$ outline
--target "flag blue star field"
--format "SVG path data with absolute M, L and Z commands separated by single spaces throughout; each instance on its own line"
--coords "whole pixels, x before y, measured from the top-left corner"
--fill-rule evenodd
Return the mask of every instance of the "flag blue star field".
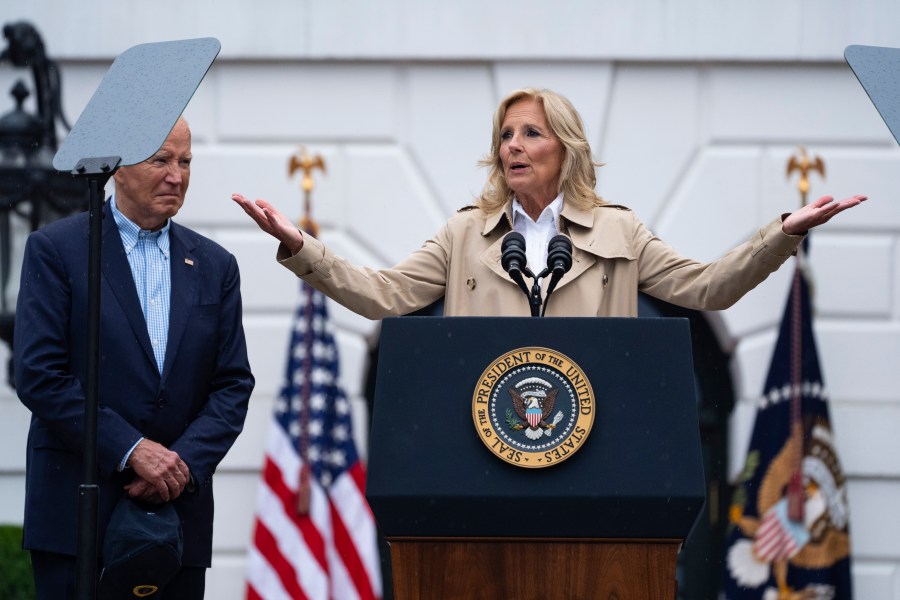
M 248 599 L 370 600 L 381 598 L 381 575 L 374 519 L 364 495 L 365 472 L 356 449 L 352 433 L 350 405 L 338 383 L 338 354 L 324 296 L 301 282 L 301 292 L 291 336 L 285 384 L 277 401 L 268 436 L 252 544 L 248 554 Z
M 750 599 L 775 600 L 793 598 L 850 600 L 852 596 L 849 521 L 846 481 L 836 453 L 830 421 L 826 392 L 821 374 L 813 331 L 808 284 L 801 266 L 797 266 L 763 394 L 760 399 L 746 463 L 731 504 L 722 595 L 726 600 Z

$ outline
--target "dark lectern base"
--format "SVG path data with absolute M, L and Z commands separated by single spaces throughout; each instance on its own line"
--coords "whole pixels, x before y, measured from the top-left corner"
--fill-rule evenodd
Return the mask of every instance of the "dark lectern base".
M 394 600 L 584 600 L 591 599 L 614 600 L 671 600 L 676 597 L 676 561 L 681 542 L 677 540 L 547 540 L 496 538 L 388 538 L 391 548 Z

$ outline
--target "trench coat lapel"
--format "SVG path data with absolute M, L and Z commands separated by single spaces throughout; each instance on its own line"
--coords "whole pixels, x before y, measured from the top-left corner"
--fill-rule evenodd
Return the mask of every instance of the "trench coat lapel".
M 481 254 L 480 260 L 493 272 L 503 280 L 516 285 L 502 266 L 502 242 L 505 234 L 512 230 L 512 205 L 511 201 L 505 205 L 504 210 L 499 211 L 487 217 L 482 232 L 482 237 L 489 237 L 496 231 L 501 232 L 497 239 Z
M 569 236 L 573 245 L 573 266 L 559 282 L 557 289 L 564 287 L 590 268 L 600 259 L 621 258 L 632 260 L 636 258 L 632 247 L 625 237 L 625 231 L 618 227 L 605 227 L 603 216 L 605 210 L 619 210 L 619 206 L 605 205 L 589 210 L 582 210 L 565 203 L 560 216 L 559 230 Z

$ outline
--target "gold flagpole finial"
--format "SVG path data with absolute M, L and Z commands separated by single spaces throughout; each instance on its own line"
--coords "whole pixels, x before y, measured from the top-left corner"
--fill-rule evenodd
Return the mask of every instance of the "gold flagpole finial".
M 807 201 L 807 194 L 809 190 L 809 177 L 808 175 L 810 171 L 817 171 L 824 180 L 825 176 L 825 167 L 824 162 L 818 155 L 811 159 L 808 155 L 806 148 L 802 144 L 799 148 L 800 155 L 791 156 L 787 165 L 787 177 L 789 178 L 794 171 L 800 171 L 800 179 L 798 185 L 798 189 L 801 194 L 801 207 L 806 205 Z
M 310 156 L 307 152 L 305 146 L 301 146 L 299 154 L 292 155 L 289 160 L 288 171 L 289 177 L 299 170 L 303 172 L 301 185 L 304 195 L 304 213 L 299 222 L 300 228 L 314 237 L 318 236 L 318 224 L 312 219 L 311 202 L 311 193 L 315 185 L 312 176 L 314 170 L 319 169 L 324 173 L 326 169 L 324 161 L 320 155 Z

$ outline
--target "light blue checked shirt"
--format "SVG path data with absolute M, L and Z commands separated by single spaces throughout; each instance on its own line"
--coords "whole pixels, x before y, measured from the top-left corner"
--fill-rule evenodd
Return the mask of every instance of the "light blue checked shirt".
M 146 323 L 152 347 L 160 374 L 163 368 L 168 335 L 171 287 L 169 222 L 158 231 L 141 230 L 139 226 L 132 222 L 118 210 L 113 196 L 111 203 L 112 212 L 117 225 L 131 270 Z
M 158 369 L 162 372 L 165 358 L 169 320 L 171 289 L 169 221 L 161 230 L 153 232 L 141 229 L 118 210 L 114 195 L 111 201 L 112 214 L 119 231 L 137 291 Z M 119 465 L 119 471 L 124 469 L 131 454 L 139 441 L 125 455 Z

